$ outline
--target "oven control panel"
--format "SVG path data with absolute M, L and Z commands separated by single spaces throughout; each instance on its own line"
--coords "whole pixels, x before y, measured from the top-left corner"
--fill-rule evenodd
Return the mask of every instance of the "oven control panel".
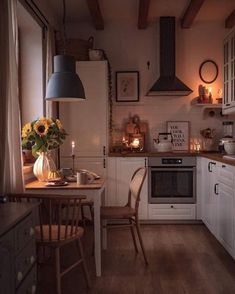
M 182 158 L 162 158 L 162 164 L 165 165 L 165 164 L 169 165 L 173 164 L 176 165 L 174 164 L 181 165 L 182 163 Z

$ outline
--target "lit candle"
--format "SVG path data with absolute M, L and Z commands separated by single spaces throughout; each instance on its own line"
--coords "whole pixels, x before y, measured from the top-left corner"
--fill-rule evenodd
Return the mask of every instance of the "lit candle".
M 210 86 L 209 91 L 209 97 L 212 97 L 212 88 Z
M 76 155 L 75 154 L 74 152 L 75 148 L 75 142 L 73 140 L 71 144 L 72 148 L 72 156 Z

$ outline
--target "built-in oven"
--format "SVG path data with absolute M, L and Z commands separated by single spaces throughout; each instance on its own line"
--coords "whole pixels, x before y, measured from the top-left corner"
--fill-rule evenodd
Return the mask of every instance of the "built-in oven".
M 149 203 L 196 203 L 196 157 L 148 157 L 148 195 Z

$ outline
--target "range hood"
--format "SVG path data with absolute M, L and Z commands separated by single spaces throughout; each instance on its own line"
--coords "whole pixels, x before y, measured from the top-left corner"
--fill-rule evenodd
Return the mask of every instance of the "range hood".
M 191 94 L 192 90 L 184 84 L 181 80 L 176 77 L 175 72 L 175 17 L 160 17 L 160 76 L 158 80 L 154 84 L 150 90 L 148 91 L 147 96 L 185 96 Z

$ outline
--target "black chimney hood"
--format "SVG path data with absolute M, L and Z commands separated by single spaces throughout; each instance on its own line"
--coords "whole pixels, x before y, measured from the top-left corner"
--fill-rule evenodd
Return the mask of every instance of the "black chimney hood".
M 176 77 L 175 72 L 175 17 L 160 17 L 160 76 L 159 78 L 148 92 L 146 96 L 185 96 L 191 94 L 192 90 Z

